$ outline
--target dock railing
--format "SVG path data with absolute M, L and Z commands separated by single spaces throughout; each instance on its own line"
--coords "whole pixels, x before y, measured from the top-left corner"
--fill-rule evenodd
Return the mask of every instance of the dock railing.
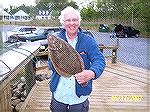
M 36 82 L 35 81 L 35 63 L 34 58 L 36 55 L 39 49 L 40 45 L 36 45 L 34 44 L 30 45 L 30 42 L 28 46 L 28 44 L 24 44 L 24 45 L 19 47 L 19 48 L 10 49 L 10 50 L 1 55 L 0 56 L 1 61 L 0 66 L 1 66 L 0 73 L 1 73 L 0 76 L 0 112 L 10 112 L 14 111 L 15 108 L 12 108 L 13 104 L 12 97 L 11 84 L 13 79 L 14 80 L 16 78 L 18 73 L 23 69 L 24 69 L 24 76 L 26 83 L 26 94 L 28 95 L 33 86 Z M 4 68 L 8 67 L 11 70 L 7 71 L 9 70 Z M 15 90 L 12 91 L 15 92 Z M 18 97 L 17 95 L 16 99 Z M 31 46 L 33 47 L 30 47 Z
M 104 55 L 106 59 L 107 58 L 112 58 L 112 62 L 111 60 L 112 63 L 116 63 L 117 59 L 117 51 L 119 47 L 119 40 L 117 37 L 117 41 L 115 45 L 106 45 L 108 46 L 103 45 L 99 45 L 99 48 L 102 53 L 103 53 L 104 50 L 111 50 L 111 54 L 109 55 Z M 37 56 L 41 57 L 42 56 L 48 55 L 48 49 L 47 45 L 48 47 L 47 43 L 45 44 L 46 43 L 42 44 L 41 42 L 41 46 L 39 51 L 37 55 Z
M 100 45 L 99 48 L 102 53 L 103 53 L 104 50 L 111 50 L 112 52 L 112 54 L 110 55 L 105 55 L 105 58 L 112 58 L 112 62 L 111 60 L 112 63 L 116 63 L 117 59 L 117 51 L 119 47 L 120 46 L 114 45 L 116 46 L 108 46 Z

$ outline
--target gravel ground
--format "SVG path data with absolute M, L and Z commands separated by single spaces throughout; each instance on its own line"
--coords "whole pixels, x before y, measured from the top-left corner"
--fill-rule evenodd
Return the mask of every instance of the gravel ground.
M 140 67 L 141 68 L 150 69 L 148 65 L 149 65 L 150 59 L 148 56 L 149 56 L 149 52 L 148 52 L 150 49 L 150 39 L 142 38 L 119 38 L 119 48 L 117 54 L 118 61 L 134 66 Z M 115 38 L 110 38 L 109 33 L 101 33 L 93 32 L 92 30 L 92 34 L 93 33 L 95 37 L 97 42 L 101 44 L 103 44 L 107 46 L 108 45 L 116 45 L 117 43 L 117 39 Z M 111 53 L 110 51 L 107 51 L 103 53 L 105 54 L 103 55 Z

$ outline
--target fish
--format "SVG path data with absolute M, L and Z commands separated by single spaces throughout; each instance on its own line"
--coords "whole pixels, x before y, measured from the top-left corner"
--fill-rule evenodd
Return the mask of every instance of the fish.
M 59 37 L 60 36 L 53 35 L 49 35 L 47 39 L 48 39 L 48 56 L 50 59 L 53 65 L 53 66 L 58 74 L 63 76 L 66 77 L 71 77 L 71 76 L 81 72 L 85 69 L 84 67 L 84 63 L 82 58 L 78 52 L 68 43 L 64 40 Z

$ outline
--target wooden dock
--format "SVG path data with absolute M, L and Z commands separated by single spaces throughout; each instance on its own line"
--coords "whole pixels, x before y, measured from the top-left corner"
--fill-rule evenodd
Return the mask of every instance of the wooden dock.
M 150 82 L 150 71 L 140 68 L 131 66 L 118 62 L 116 64 L 112 64 L 108 62 L 104 72 L 103 73 L 100 78 L 94 81 L 93 86 L 93 91 L 89 98 L 90 102 L 90 111 L 88 112 L 149 112 L 150 110 L 150 101 L 149 103 L 150 97 L 150 86 L 149 88 Z M 51 92 L 49 90 L 49 80 L 45 80 L 40 82 L 36 82 L 36 83 L 29 94 L 28 97 L 22 106 L 20 110 L 20 112 L 50 112 L 50 108 L 49 108 L 51 96 Z M 45 73 L 45 71 L 50 72 L 50 71 L 46 70 L 49 68 L 45 68 L 44 72 L 43 69 L 38 71 L 38 72 Z

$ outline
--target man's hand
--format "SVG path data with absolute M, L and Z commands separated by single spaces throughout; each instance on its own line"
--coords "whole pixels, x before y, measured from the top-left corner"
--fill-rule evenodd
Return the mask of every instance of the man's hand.
M 86 84 L 89 80 L 94 79 L 95 75 L 95 73 L 93 71 L 89 70 L 83 70 L 83 71 L 74 75 L 75 78 L 79 84 Z

